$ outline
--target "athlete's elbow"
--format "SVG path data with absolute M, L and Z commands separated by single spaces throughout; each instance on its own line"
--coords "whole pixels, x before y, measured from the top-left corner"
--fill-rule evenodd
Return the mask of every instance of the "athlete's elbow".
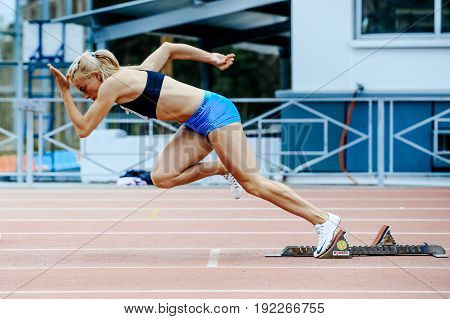
M 82 131 L 77 131 L 79 138 L 85 138 L 89 136 L 89 133 Z
M 176 44 L 169 42 L 164 42 L 161 44 L 161 48 L 166 52 L 168 59 L 172 58 L 173 56 L 174 51 L 174 47 Z
M 168 49 L 170 49 L 174 44 L 171 42 L 164 41 L 161 45 L 161 47 Z
M 81 129 L 77 129 L 77 133 L 79 137 L 80 138 L 84 138 L 88 137 L 91 133 L 92 132 L 91 130 Z

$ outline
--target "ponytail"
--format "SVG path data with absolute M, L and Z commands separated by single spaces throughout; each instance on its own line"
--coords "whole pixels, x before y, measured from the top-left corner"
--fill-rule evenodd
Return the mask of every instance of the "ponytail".
M 101 73 L 104 78 L 108 77 L 120 70 L 121 67 L 116 57 L 110 51 L 106 50 L 98 50 L 94 52 L 85 51 L 82 55 L 76 58 L 69 68 L 67 74 L 71 77 L 72 81 L 75 77 L 88 78 L 90 77 L 92 73 L 97 71 Z
M 99 64 L 99 70 L 104 76 L 105 74 L 107 78 L 108 77 L 120 70 L 121 67 L 116 57 L 110 51 L 106 50 L 98 50 L 94 52 L 94 57 L 98 60 Z

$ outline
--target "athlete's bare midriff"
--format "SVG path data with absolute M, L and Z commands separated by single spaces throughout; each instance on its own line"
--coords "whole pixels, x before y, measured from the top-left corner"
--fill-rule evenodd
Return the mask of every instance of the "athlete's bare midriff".
M 183 83 L 175 80 L 167 76 L 165 76 L 161 90 L 161 92 L 156 111 L 158 119 L 170 121 L 176 120 L 181 123 L 186 121 L 197 109 L 204 97 L 204 91 L 195 87 Z
M 185 122 L 196 110 L 202 101 L 204 96 L 204 91 L 195 87 L 180 82 L 168 76 L 165 76 L 162 85 L 159 99 L 157 104 L 156 113 L 158 119 L 168 121 L 176 121 L 180 123 Z M 123 85 L 123 90 L 115 103 L 122 104 L 134 100 L 143 92 L 146 85 L 147 77 L 147 73 L 136 70 L 125 69 L 112 76 L 119 80 Z

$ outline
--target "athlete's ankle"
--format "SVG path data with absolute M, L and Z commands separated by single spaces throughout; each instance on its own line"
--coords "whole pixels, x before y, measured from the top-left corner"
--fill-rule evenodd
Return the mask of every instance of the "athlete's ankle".
M 322 212 L 317 212 L 315 218 L 313 222 L 313 225 L 319 225 L 325 223 L 327 220 L 328 222 L 329 217 L 328 213 Z

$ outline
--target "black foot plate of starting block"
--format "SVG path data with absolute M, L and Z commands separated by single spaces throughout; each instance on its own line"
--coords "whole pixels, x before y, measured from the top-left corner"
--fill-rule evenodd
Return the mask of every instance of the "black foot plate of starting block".
M 345 237 L 346 232 L 341 230 L 337 233 L 330 247 L 320 258 L 325 259 L 347 259 L 356 256 L 400 256 L 423 255 L 430 255 L 439 258 L 446 258 L 448 257 L 444 248 L 438 245 L 429 245 L 425 243 L 422 245 L 397 245 L 388 225 L 384 225 L 380 230 L 370 246 L 349 246 L 347 239 Z M 267 255 L 265 257 L 314 257 L 315 246 L 287 246 L 279 254 Z

